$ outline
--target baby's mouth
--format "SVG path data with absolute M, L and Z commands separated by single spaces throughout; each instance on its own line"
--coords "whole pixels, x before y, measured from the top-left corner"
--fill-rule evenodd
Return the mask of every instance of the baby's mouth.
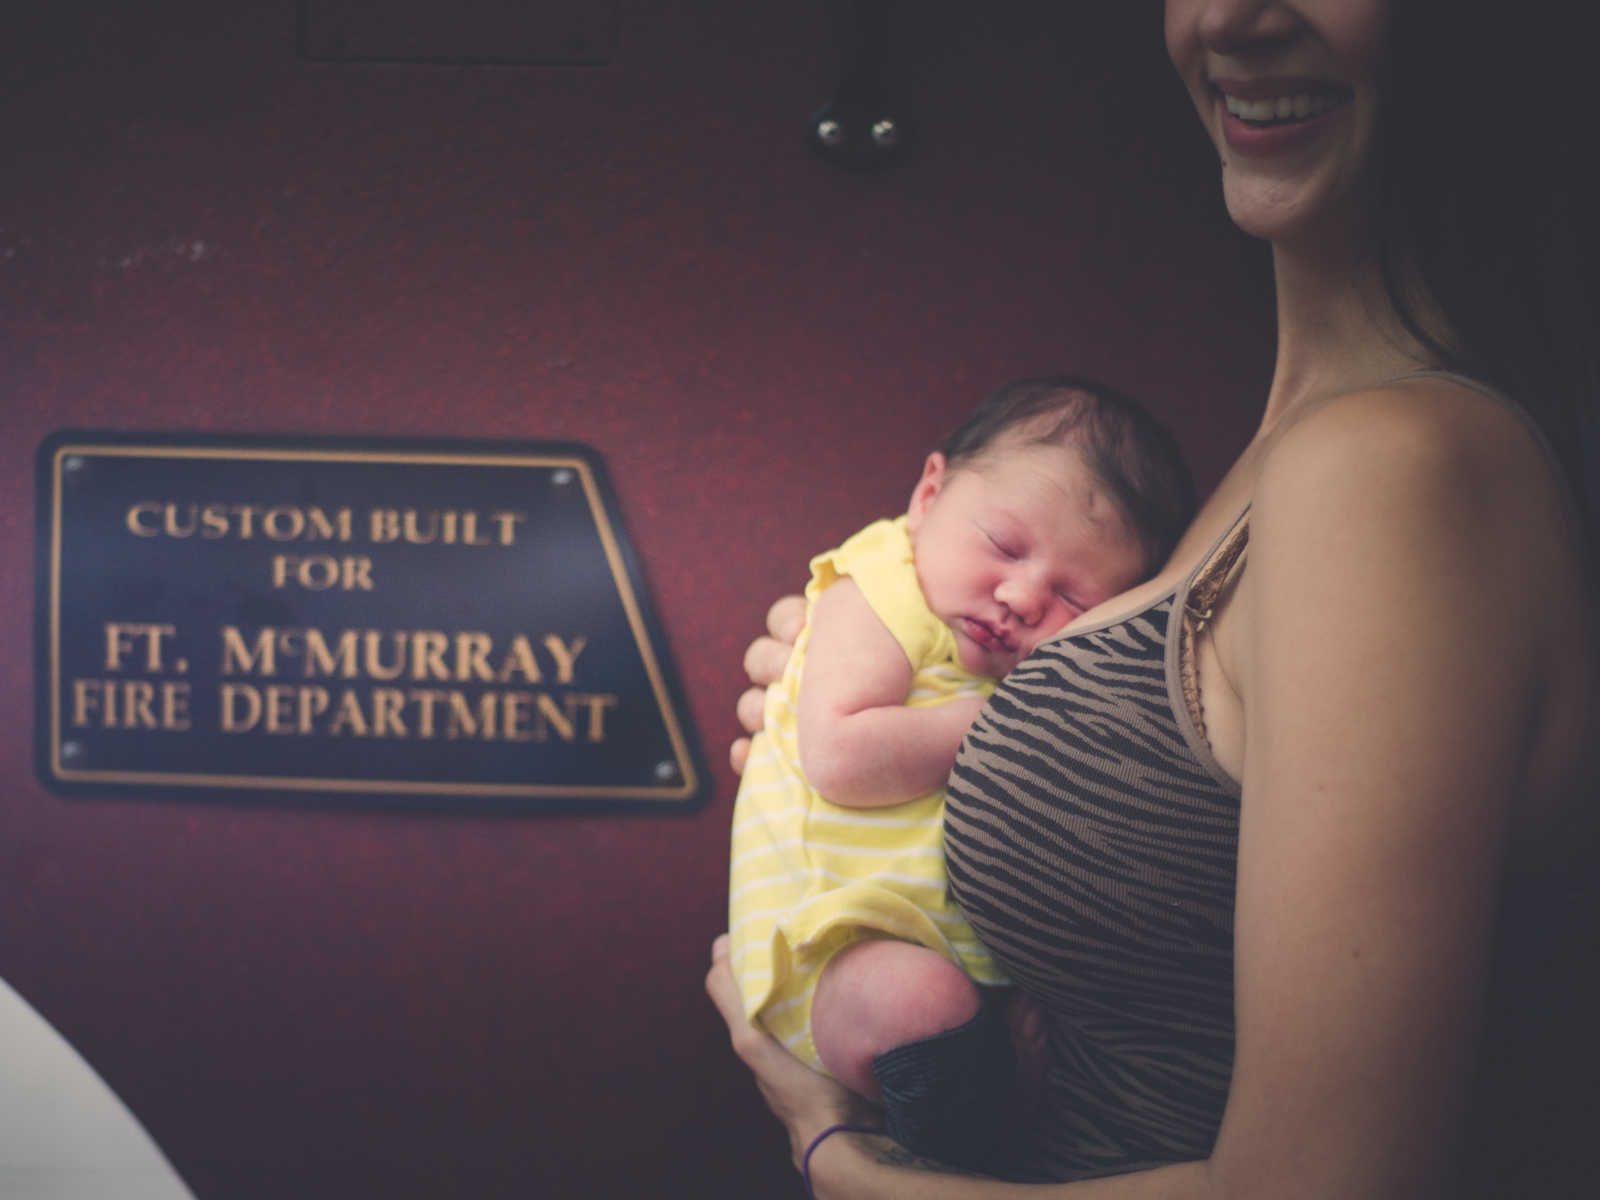
M 968 617 L 964 618 L 969 636 L 987 650 L 999 653 L 1010 653 L 1016 650 L 1016 641 L 1000 628 L 980 619 Z

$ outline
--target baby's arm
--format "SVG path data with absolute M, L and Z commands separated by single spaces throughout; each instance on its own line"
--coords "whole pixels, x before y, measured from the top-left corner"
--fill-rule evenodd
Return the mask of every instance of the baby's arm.
M 982 697 L 964 697 L 921 709 L 904 707 L 912 681 L 912 667 L 902 647 L 847 576 L 825 589 L 812 607 L 810 640 L 799 697 L 797 728 L 802 766 L 811 785 L 832 803 L 853 807 L 873 807 L 899 803 L 943 788 L 965 732 L 983 704 Z

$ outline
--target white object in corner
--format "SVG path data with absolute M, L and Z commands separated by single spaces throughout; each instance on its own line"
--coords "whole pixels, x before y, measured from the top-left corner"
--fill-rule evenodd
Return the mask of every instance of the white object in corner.
M 0 979 L 0 1196 L 7 1200 L 195 1200 L 191 1192 L 132 1113 L 70 1044 L 4 981 Z

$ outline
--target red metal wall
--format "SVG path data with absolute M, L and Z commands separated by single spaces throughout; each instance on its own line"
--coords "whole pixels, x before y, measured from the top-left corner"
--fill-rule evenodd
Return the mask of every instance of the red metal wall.
M 839 173 L 807 152 L 803 118 L 830 92 L 834 60 L 820 5 L 623 4 L 615 60 L 595 69 L 332 64 L 299 59 L 290 2 L 159 0 L 137 6 L 64 2 L 24 24 L 0 59 L 0 609 L 10 614 L 0 639 L 0 973 L 67 1035 L 138 1113 L 200 1197 L 787 1195 L 794 1189 L 783 1148 L 700 991 L 707 946 L 722 924 L 732 775 L 724 763 L 742 649 L 771 597 L 800 583 L 809 553 L 904 502 L 926 449 L 990 386 L 1019 374 L 1072 368 L 1118 383 L 1173 421 L 1207 484 L 1243 439 L 1269 370 L 1269 337 L 1237 242 L 1219 219 L 1202 148 L 1130 137 L 1097 107 L 1109 68 L 1077 5 L 924 3 L 897 33 L 901 94 L 924 134 L 916 157 L 880 176 Z M 33 448 L 63 428 L 577 439 L 605 455 L 715 777 L 712 802 L 692 817 L 417 814 L 54 796 L 32 776 Z

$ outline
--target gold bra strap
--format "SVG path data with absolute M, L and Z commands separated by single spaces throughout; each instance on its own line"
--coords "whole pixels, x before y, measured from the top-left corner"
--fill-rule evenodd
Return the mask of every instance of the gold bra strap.
M 1179 673 L 1183 696 L 1190 719 L 1201 738 L 1208 741 L 1200 692 L 1196 658 L 1198 637 L 1214 614 L 1218 599 L 1241 567 L 1248 541 L 1248 520 L 1246 515 L 1240 519 L 1223 544 L 1201 567 L 1185 598 L 1183 618 L 1179 631 Z
M 1193 632 L 1200 632 L 1214 615 L 1216 602 L 1242 564 L 1248 541 L 1248 518 L 1242 518 L 1219 550 L 1201 568 L 1185 599 L 1185 612 L 1192 624 Z

